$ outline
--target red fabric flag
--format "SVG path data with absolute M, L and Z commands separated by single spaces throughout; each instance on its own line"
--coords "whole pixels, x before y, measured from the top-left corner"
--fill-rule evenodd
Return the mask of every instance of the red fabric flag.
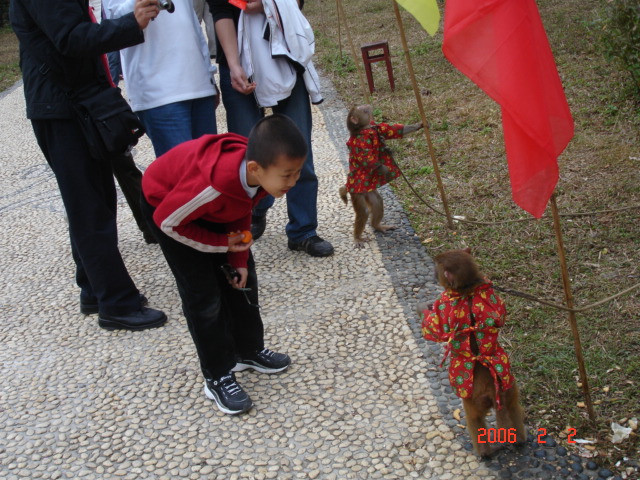
M 537 218 L 541 217 L 558 180 L 557 158 L 573 136 L 574 125 L 542 22 L 534 0 L 447 0 L 445 8 L 443 53 L 454 66 L 467 76 L 501 106 L 504 136 L 513 197 L 516 204 Z

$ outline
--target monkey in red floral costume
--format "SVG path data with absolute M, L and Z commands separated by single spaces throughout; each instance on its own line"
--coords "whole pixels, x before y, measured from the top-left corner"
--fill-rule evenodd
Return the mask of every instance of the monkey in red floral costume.
M 371 105 L 362 105 L 351 108 L 347 117 L 347 127 L 351 135 L 347 143 L 349 150 L 349 169 L 346 185 L 340 188 L 340 195 L 343 201 L 347 204 L 347 192 L 350 196 L 355 213 L 354 234 L 354 240 L 357 247 L 361 247 L 367 239 L 362 236 L 369 214 L 371 212 L 371 224 L 375 231 L 385 232 L 395 227 L 380 224 L 384 214 L 383 200 L 377 189 L 398 177 L 400 172 L 393 159 L 390 150 L 386 147 L 385 140 L 400 138 L 407 134 L 415 131 L 422 127 L 421 123 L 410 125 L 380 123 L 376 124 L 373 119 L 373 111 Z
M 444 362 L 450 355 L 449 379 L 454 391 L 463 400 L 468 430 L 476 453 L 482 456 L 490 456 L 497 449 L 488 442 L 485 418 L 490 408 L 495 408 L 498 430 L 494 438 L 506 438 L 511 443 L 523 443 L 527 437 L 523 421 L 523 410 L 519 402 L 519 391 L 512 374 L 508 356 L 498 342 L 499 329 L 504 325 L 506 314 L 504 302 L 494 291 L 491 283 L 483 277 L 468 249 L 443 252 L 434 258 L 438 280 L 445 290 L 430 309 L 422 311 L 422 334 L 425 339 L 437 342 L 446 342 Z

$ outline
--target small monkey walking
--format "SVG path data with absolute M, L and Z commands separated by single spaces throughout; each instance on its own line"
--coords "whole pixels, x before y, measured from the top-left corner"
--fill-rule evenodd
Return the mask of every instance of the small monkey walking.
M 371 215 L 371 225 L 376 231 L 385 232 L 395 227 L 380 224 L 384 215 L 383 199 L 376 189 L 398 177 L 400 173 L 392 158 L 390 150 L 385 146 L 385 139 L 401 138 L 405 135 L 421 128 L 421 123 L 410 125 L 380 123 L 376 124 L 373 119 L 373 111 L 371 105 L 361 105 L 351 108 L 347 117 L 347 127 L 351 135 L 347 143 L 349 150 L 349 171 L 346 185 L 339 189 L 341 199 L 347 204 L 347 192 L 349 193 L 355 213 L 354 232 L 354 240 L 357 247 L 361 247 L 368 239 L 362 236 L 370 211 Z
M 484 458 L 491 455 L 498 449 L 490 444 L 485 418 L 491 408 L 496 408 L 497 432 L 493 439 L 502 437 L 511 443 L 520 444 L 526 442 L 526 433 L 523 421 L 523 410 L 519 401 L 519 390 L 511 373 L 509 358 L 498 342 L 499 328 L 504 325 L 506 314 L 504 302 L 494 291 L 490 282 L 483 277 L 470 253 L 470 249 L 446 251 L 434 257 L 438 282 L 446 289 L 430 308 L 422 312 L 422 333 L 425 339 L 437 342 L 447 342 L 445 358 L 450 355 L 449 378 L 451 385 L 458 396 L 462 398 L 466 416 L 467 427 L 475 452 Z

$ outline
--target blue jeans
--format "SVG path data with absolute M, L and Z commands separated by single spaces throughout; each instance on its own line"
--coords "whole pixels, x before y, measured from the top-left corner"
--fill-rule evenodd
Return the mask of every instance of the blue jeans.
M 110 74 L 115 85 L 118 86 L 120 79 L 120 75 L 122 75 L 122 69 L 120 57 L 120 51 L 107 52 L 108 65 L 109 65 Z
M 290 117 L 299 128 L 307 142 L 308 150 L 308 155 L 299 179 L 295 186 L 286 194 L 287 208 L 289 222 L 286 227 L 286 234 L 291 241 L 299 242 L 316 235 L 317 224 L 317 200 L 318 182 L 314 169 L 311 141 L 312 122 L 310 100 L 302 76 L 298 75 L 296 84 L 290 96 L 272 108 L 274 113 L 279 113 Z M 225 65 L 220 65 L 220 87 L 222 95 L 222 100 L 226 111 L 228 130 L 241 135 L 248 136 L 252 126 L 263 117 L 264 111 L 257 105 L 254 95 L 243 95 L 232 88 L 229 68 Z M 266 196 L 254 209 L 254 215 L 262 217 L 273 204 L 275 199 L 271 196 Z
M 217 134 L 214 96 L 206 97 L 172 103 L 149 109 L 136 112 L 144 126 L 153 146 L 157 158 L 172 148 L 186 141 L 198 138 L 205 134 Z

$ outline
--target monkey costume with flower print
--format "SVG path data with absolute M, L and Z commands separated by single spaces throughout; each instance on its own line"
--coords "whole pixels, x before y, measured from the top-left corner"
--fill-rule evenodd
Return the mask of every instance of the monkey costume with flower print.
M 474 370 L 475 362 L 479 362 L 489 369 L 495 384 L 497 408 L 501 408 L 499 392 L 509 390 L 514 384 L 514 378 L 511 374 L 510 363 L 507 355 L 498 342 L 499 328 L 504 325 L 506 311 L 503 301 L 494 291 L 491 284 L 487 282 L 477 286 L 471 295 L 463 296 L 452 290 L 446 290 L 434 304 L 432 309 L 423 311 L 422 334 L 425 339 L 437 342 L 447 342 L 445 356 L 442 363 L 451 354 L 449 370 L 450 383 L 458 396 L 464 399 L 470 399 L 473 393 Z M 478 349 L 478 355 L 473 354 L 471 346 L 471 333 L 475 333 Z
M 349 171 L 346 186 L 349 193 L 366 193 L 377 189 L 400 175 L 399 169 L 395 164 L 389 150 L 385 144 L 385 139 L 395 139 L 403 137 L 404 124 L 390 125 L 386 123 L 372 124 L 368 127 L 362 129 L 356 134 L 351 136 L 346 143 L 349 149 Z M 386 176 L 378 171 L 380 165 L 386 166 L 390 173 Z

